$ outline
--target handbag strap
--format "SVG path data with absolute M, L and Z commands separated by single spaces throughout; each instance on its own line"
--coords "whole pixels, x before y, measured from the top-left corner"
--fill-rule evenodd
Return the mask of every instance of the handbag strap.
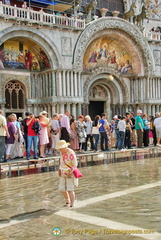
M 65 163 L 65 160 L 63 159 L 64 164 L 71 169 L 72 169 L 72 167 Z

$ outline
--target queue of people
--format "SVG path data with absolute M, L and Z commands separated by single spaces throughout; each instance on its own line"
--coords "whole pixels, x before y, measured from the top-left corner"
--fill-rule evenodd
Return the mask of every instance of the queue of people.
M 124 151 L 131 148 L 136 147 L 140 148 L 147 147 L 151 144 L 155 146 L 161 147 L 161 117 L 160 113 L 156 113 L 156 117 L 152 116 L 148 118 L 147 114 L 142 114 L 142 110 L 137 110 L 137 114 L 134 118 L 134 114 L 127 112 L 125 116 L 117 115 L 114 116 L 112 121 L 108 123 L 105 112 L 101 116 L 96 115 L 93 121 L 89 115 L 84 116 L 80 114 L 76 120 L 67 109 L 63 114 L 53 114 L 53 119 L 49 119 L 47 111 L 42 111 L 36 118 L 33 113 L 26 112 L 24 120 L 18 121 L 16 114 L 10 114 L 6 119 L 3 115 L 3 113 L 0 109 L 0 145 L 1 143 L 0 158 L 1 162 L 16 158 L 22 158 L 25 156 L 29 160 L 33 154 L 34 159 L 44 158 L 48 155 L 57 155 L 58 153 L 56 146 L 59 140 L 64 140 L 71 145 L 68 146 L 77 153 L 83 153 L 87 151 L 92 151 L 96 152 L 101 151 L 110 151 L 112 147 L 117 150 Z

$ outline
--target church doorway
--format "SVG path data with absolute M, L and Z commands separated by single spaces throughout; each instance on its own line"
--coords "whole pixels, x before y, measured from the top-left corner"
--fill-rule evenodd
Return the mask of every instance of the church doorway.
M 109 117 L 110 109 L 110 94 L 107 86 L 106 86 L 102 84 L 98 83 L 98 81 L 93 85 L 91 87 L 89 93 L 89 107 L 88 112 L 93 120 L 96 115 L 100 115 L 100 117 L 102 113 L 106 113 Z
M 100 115 L 101 117 L 101 115 L 104 111 L 104 101 L 90 101 L 89 108 L 89 114 L 92 120 L 94 120 L 94 118 L 96 115 Z

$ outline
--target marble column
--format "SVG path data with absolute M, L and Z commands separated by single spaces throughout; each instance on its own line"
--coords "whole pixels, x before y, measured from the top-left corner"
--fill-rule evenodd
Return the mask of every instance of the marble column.
M 81 103 L 78 103 L 78 116 L 81 115 L 82 115 L 82 107 Z
M 152 105 L 152 114 L 154 117 L 156 112 L 155 109 L 155 105 Z
M 66 110 L 71 111 L 70 107 L 71 103 L 67 103 L 66 106 Z
M 61 103 L 59 105 L 59 112 L 60 114 L 64 114 L 64 105 L 65 104 Z
M 161 92 L 160 84 L 161 85 L 160 83 L 161 79 L 159 77 L 158 82 L 158 98 L 160 98 L 161 96 L 160 92 Z
M 88 104 L 83 104 L 82 109 L 82 115 L 85 116 L 88 114 Z
M 150 91 L 149 93 L 150 89 L 150 81 L 149 77 L 145 80 L 147 81 L 145 87 L 146 85 L 146 99 L 149 99 L 150 97 Z
M 70 94 L 70 74 L 69 76 L 70 72 L 68 70 L 67 72 L 67 95 L 69 98 Z
M 77 74 L 78 73 L 74 72 L 74 96 L 77 97 L 78 95 L 78 87 L 77 78 Z
M 63 70 L 63 95 L 65 98 L 66 94 L 66 82 L 65 79 L 66 81 L 65 76 L 65 70 Z
M 157 79 L 153 78 L 153 99 L 156 98 L 155 90 L 156 86 L 156 80 Z
M 52 117 L 55 112 L 56 114 L 56 103 L 52 103 L 51 108 L 52 106 Z
M 81 93 L 82 89 L 81 84 L 81 73 L 79 71 L 78 76 L 78 95 L 80 98 L 82 94 Z
M 3 112 L 4 113 L 5 113 L 7 109 L 5 109 L 5 104 L 3 103 L 0 104 L 1 105 L 1 109 Z M 28 105 L 27 104 L 27 106 L 28 106 Z
M 51 83 L 52 87 L 52 88 L 51 92 L 53 96 L 56 96 L 57 94 L 57 89 L 56 85 L 57 87 L 56 82 L 56 74 L 57 73 L 53 72 L 52 71 L 51 76 L 52 80 L 51 78 L 52 84 Z
M 32 112 L 32 105 L 31 104 L 27 104 L 27 110 L 28 112 Z M 2 108 L 2 110 L 3 110 L 3 109 Z
M 70 81 L 71 93 L 72 98 L 74 95 L 73 80 L 73 71 L 71 71 L 70 74 Z
M 56 81 L 57 83 L 58 91 L 58 95 L 61 96 L 62 96 L 62 84 L 61 71 L 57 71 Z
M 72 103 L 72 116 L 73 114 L 75 118 L 76 116 L 76 104 L 74 103 Z
M 47 107 L 48 111 L 47 110 L 48 114 L 48 117 L 52 117 L 51 108 L 51 104 L 49 103 Z
M 157 104 L 156 107 L 156 112 L 160 112 L 159 104 Z
M 145 114 L 146 113 L 147 115 L 147 108 L 146 104 L 143 104 L 142 107 L 143 114 Z
M 37 106 L 38 105 L 34 104 L 34 115 L 37 116 L 38 114 L 37 110 Z

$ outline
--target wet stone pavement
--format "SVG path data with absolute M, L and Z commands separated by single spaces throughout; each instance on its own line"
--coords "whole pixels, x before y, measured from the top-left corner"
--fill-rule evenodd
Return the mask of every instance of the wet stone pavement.
M 84 167 L 80 169 L 84 177 L 79 179 L 79 186 L 75 190 L 77 202 L 74 208 L 63 207 L 64 203 L 63 197 L 58 190 L 59 177 L 57 176 L 57 172 L 48 172 L 23 176 L 12 178 L 5 178 L 0 180 L 0 240 L 37 240 L 46 240 L 61 239 L 68 240 L 72 239 L 77 240 L 86 240 L 95 239 L 100 240 L 104 239 L 113 240 L 135 240 L 148 239 L 161 240 L 161 158 L 143 159 L 138 160 Z M 61 234 L 57 236 L 53 234 Z

